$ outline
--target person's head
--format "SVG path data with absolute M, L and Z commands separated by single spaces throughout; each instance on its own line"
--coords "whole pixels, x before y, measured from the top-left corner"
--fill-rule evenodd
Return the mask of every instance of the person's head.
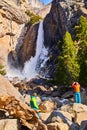
M 35 96 L 36 98 L 37 94 L 36 91 L 35 93 L 34 91 L 33 96 Z
M 79 84 L 78 82 L 74 82 L 73 81 L 72 86 Z

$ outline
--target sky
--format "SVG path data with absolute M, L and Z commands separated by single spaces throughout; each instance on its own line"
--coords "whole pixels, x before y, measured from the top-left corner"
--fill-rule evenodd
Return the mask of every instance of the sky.
M 39 0 L 45 4 L 48 4 L 53 1 L 51 0 Z

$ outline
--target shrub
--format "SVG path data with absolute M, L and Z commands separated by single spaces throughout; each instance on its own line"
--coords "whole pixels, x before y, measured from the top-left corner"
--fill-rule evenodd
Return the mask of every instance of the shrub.
M 36 15 L 31 12 L 29 10 L 25 12 L 30 18 L 29 26 L 30 26 L 38 22 L 42 19 L 39 15 Z
M 28 10 L 24 12 L 30 17 L 34 15 L 33 13 Z
M 29 21 L 30 26 L 40 21 L 41 19 L 41 17 L 37 15 L 33 15 L 30 19 L 30 23 Z
M 0 74 L 5 75 L 6 73 L 5 69 L 4 71 L 4 66 L 0 65 Z

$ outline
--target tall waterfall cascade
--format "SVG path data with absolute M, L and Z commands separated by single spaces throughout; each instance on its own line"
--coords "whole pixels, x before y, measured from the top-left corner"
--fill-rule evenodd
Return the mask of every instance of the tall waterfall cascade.
M 20 72 L 20 70 L 14 68 L 14 69 L 12 68 L 11 70 L 10 66 L 7 70 L 7 76 L 8 78 L 12 78 L 17 77 L 22 80 L 26 78 L 28 80 L 29 80 L 36 77 L 40 74 L 41 68 L 43 68 L 45 64 L 48 59 L 48 50 L 49 49 L 45 48 L 44 43 L 44 35 L 43 26 L 43 22 L 44 21 L 40 22 L 39 26 L 37 39 L 36 44 L 36 53 L 34 57 L 31 56 L 30 60 L 25 62 L 24 68 L 22 72 Z M 38 66 L 39 64 L 39 68 Z

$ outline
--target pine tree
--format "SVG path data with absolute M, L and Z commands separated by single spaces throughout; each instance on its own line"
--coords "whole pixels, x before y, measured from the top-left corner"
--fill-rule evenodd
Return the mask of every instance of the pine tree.
M 79 71 L 79 66 L 77 62 L 76 53 L 77 55 L 76 51 L 76 47 L 75 49 L 74 43 L 71 36 L 69 32 L 66 32 L 65 36 L 64 37 L 64 42 L 62 46 L 62 54 L 59 56 L 58 57 L 59 65 L 58 63 L 57 72 L 56 79 L 57 83 L 61 85 L 64 84 L 69 84 L 67 85 L 71 84 L 72 81 L 78 81 L 79 73 L 80 69 Z
M 79 82 L 82 84 L 80 85 L 87 86 L 87 18 L 86 18 L 82 16 L 81 15 L 79 25 L 75 27 L 76 34 L 76 38 L 79 44 L 78 47 L 79 48 L 78 53 L 78 61 L 80 65 L 80 71 Z

